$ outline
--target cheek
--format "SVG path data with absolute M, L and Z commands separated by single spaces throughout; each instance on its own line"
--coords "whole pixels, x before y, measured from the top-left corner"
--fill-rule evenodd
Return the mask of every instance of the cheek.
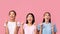
M 11 19 L 12 18 L 16 17 L 14 15 L 10 15 Z
M 28 21 L 30 18 L 27 18 Z
M 30 17 L 31 18 L 27 18 L 27 20 L 32 21 L 34 19 Z
M 51 17 L 48 18 L 51 19 Z
M 33 18 L 30 19 L 33 20 Z
M 15 17 L 15 15 L 12 16 Z
M 12 15 L 8 16 L 11 17 L 12 17 Z

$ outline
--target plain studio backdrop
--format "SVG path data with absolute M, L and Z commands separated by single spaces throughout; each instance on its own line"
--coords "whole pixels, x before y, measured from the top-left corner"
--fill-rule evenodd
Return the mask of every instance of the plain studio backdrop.
M 8 17 L 10 16 L 8 14 L 10 10 L 15 10 L 17 14 L 16 20 L 20 21 L 21 22 L 25 22 L 26 18 L 26 15 L 29 13 L 33 13 L 35 17 L 35 23 L 39 24 L 40 23 L 42 22 L 43 17 L 43 13 L 46 12 L 50 12 L 51 14 L 51 16 L 52 22 L 56 24 L 57 30 L 57 34 L 60 34 L 60 0 L 0 0 L 0 34 L 5 34 L 5 31 L 4 24 L 6 21 L 6 20 L 10 19 Z M 20 32 L 19 31 L 19 33 L 20 33 Z

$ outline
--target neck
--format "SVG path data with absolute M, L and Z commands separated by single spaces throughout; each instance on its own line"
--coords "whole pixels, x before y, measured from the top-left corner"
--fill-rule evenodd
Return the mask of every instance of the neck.
M 33 25 L 31 24 L 33 23 L 28 23 L 29 26 Z
M 45 21 L 46 24 L 50 23 L 48 22 L 50 21 Z
M 15 19 L 10 19 L 11 22 L 15 22 Z

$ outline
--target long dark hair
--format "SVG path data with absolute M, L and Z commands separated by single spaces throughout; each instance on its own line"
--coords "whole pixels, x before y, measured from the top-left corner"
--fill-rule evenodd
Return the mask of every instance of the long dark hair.
M 35 18 L 33 14 L 34 13 L 28 13 L 26 17 L 26 24 L 28 24 L 28 20 L 27 19 L 29 15 L 32 15 L 33 20 L 32 23 L 33 25 L 35 21 Z
M 49 14 L 50 18 L 51 16 L 52 15 L 48 12 L 45 12 L 43 16 L 45 16 L 46 13 Z M 43 18 L 43 24 L 45 22 L 45 18 Z M 49 23 L 51 23 L 51 17 L 49 20 Z

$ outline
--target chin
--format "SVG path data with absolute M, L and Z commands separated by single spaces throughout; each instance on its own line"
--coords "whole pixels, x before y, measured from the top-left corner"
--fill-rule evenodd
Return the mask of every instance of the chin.
M 30 21 L 29 21 L 30 23 L 32 22 Z

